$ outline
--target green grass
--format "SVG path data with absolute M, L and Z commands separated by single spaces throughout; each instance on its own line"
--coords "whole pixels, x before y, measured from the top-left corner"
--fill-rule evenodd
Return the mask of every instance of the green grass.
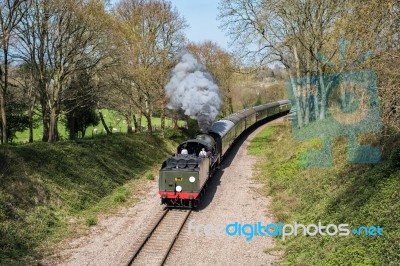
M 395 167 L 393 162 L 385 161 L 377 165 L 351 165 L 346 160 L 346 142 L 344 138 L 337 138 L 334 142 L 333 167 L 324 169 L 305 169 L 299 167 L 300 162 L 299 158 L 302 151 L 321 148 L 321 142 L 317 140 L 302 142 L 294 141 L 291 136 L 289 125 L 274 125 L 267 128 L 256 137 L 249 149 L 250 153 L 260 156 L 263 160 L 257 166 L 259 173 L 257 179 L 266 185 L 261 193 L 272 197 L 272 212 L 277 221 L 288 223 L 316 224 L 320 221 L 324 225 L 347 223 L 351 227 L 379 225 L 384 228 L 384 236 L 378 237 L 356 236 L 352 234 L 346 237 L 334 236 L 292 236 L 285 240 L 278 240 L 276 249 L 284 251 L 284 256 L 281 265 L 400 265 L 400 169 Z
M 103 116 L 107 126 L 114 128 L 114 132 L 127 132 L 127 125 L 123 116 L 119 113 L 115 111 L 106 109 L 102 109 Z M 96 126 L 90 126 L 86 131 L 86 137 L 92 137 L 92 135 L 99 135 L 104 134 L 104 128 L 101 122 Z M 38 126 L 33 130 L 33 137 L 34 141 L 40 141 L 42 138 L 43 130 L 43 126 L 40 121 Z M 24 131 L 16 133 L 16 137 L 14 140 L 15 143 L 20 143 L 29 138 L 29 131 L 28 129 Z M 68 139 L 68 133 L 63 123 L 60 118 L 58 124 L 59 135 L 62 140 Z M 158 117 L 152 117 L 152 124 L 154 129 L 159 129 L 161 124 L 161 119 Z M 165 127 L 172 127 L 172 119 L 165 119 Z M 147 120 L 143 115 L 141 122 L 142 127 L 147 128 Z M 186 122 L 182 121 L 178 121 L 178 126 L 184 126 Z M 37 116 L 36 119 L 40 119 Z
M 263 131 L 258 134 L 256 138 L 253 139 L 249 146 L 249 153 L 252 155 L 261 155 L 265 153 L 269 144 L 275 128 L 273 127 L 266 127 Z
M 149 179 L 149 173 L 155 173 L 161 163 L 179 142 L 187 137 L 177 131 L 168 130 L 166 135 L 170 138 L 165 140 L 155 136 L 144 133 L 130 136 L 126 134 L 115 134 L 111 136 L 99 136 L 93 139 L 85 139 L 74 142 L 66 141 L 53 144 L 37 142 L 32 144 L 12 146 L 8 145 L 0 146 L 0 265 L 28 264 L 37 259 L 57 242 L 73 235 L 82 233 L 89 226 L 95 225 L 100 217 L 113 212 L 120 206 L 132 206 L 140 197 L 141 186 Z
M 89 226 L 93 226 L 97 224 L 97 220 L 96 217 L 91 216 L 87 218 L 86 221 L 86 225 Z

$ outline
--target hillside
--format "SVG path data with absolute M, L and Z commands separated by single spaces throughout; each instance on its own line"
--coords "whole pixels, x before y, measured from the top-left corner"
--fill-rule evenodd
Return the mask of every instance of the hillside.
M 66 141 L 53 144 L 43 143 L 37 143 L 15 146 L 0 146 L 0 264 L 7 265 L 39 259 L 43 250 L 48 246 L 97 222 L 96 216 L 100 213 L 111 212 L 120 205 L 132 204 L 138 200 L 141 182 L 153 178 L 161 162 L 171 153 L 178 142 L 186 137 L 180 132 L 168 132 L 169 139 L 165 140 L 146 134 L 135 134 L 131 136 L 124 134 L 115 134 L 111 136 L 99 136 L 93 139 L 74 142 Z
M 253 141 L 250 147 L 250 152 L 262 159 L 258 166 L 259 173 L 257 179 L 265 185 L 264 189 L 261 193 L 272 197 L 272 216 L 279 222 L 290 224 L 295 222 L 307 225 L 312 224 L 349 224 L 350 230 L 363 226 L 383 226 L 383 236 L 366 236 L 364 230 L 360 236 L 352 233 L 348 236 L 303 236 L 300 228 L 300 235 L 288 237 L 284 240 L 278 240 L 278 244 L 276 249 L 284 251 L 283 265 L 400 265 L 399 251 L 400 247 L 400 204 L 399 200 L 400 192 L 400 150 L 398 140 L 389 144 L 387 139 L 380 142 L 391 147 L 392 151 L 388 151 L 381 163 L 376 165 L 357 165 L 349 164 L 346 159 L 346 142 L 344 138 L 334 139 L 334 159 L 332 168 L 308 169 L 299 167 L 300 161 L 299 155 L 302 151 L 320 148 L 320 141 L 296 142 L 291 136 L 289 124 L 269 126 Z

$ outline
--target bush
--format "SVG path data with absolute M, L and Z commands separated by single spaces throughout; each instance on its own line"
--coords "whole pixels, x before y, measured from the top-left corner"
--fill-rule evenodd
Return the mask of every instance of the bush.
M 86 221 L 86 225 L 90 227 L 91 226 L 93 226 L 97 224 L 97 220 L 96 217 L 91 216 L 87 218 Z
M 393 153 L 392 151 L 389 161 L 390 159 L 390 163 L 391 167 L 396 169 L 400 168 L 400 147 L 397 148 L 393 150 Z
M 150 172 L 146 174 L 146 179 L 150 180 L 154 180 L 154 174 L 151 172 Z
M 117 189 L 116 194 L 114 197 L 114 202 L 120 203 L 125 202 L 126 202 L 127 199 L 129 195 L 129 191 L 124 187 L 122 187 Z

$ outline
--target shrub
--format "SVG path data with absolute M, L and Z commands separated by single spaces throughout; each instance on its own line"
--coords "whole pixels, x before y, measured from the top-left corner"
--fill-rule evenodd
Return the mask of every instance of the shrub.
M 395 149 L 394 149 L 392 153 L 391 154 L 390 159 L 390 163 L 391 167 L 396 169 L 400 168 L 400 147 L 399 147 Z
M 91 226 L 93 226 L 97 224 L 97 220 L 96 217 L 91 216 L 87 218 L 86 221 L 86 225 L 90 227 Z

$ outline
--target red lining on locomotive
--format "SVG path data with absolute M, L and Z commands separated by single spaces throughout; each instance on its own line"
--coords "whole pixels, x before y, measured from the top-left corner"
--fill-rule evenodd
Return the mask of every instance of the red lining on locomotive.
M 197 199 L 200 193 L 181 192 L 162 192 L 160 191 L 159 193 L 162 198 L 165 194 L 165 197 L 163 198 L 172 199 L 177 199 L 175 198 L 184 199 Z

